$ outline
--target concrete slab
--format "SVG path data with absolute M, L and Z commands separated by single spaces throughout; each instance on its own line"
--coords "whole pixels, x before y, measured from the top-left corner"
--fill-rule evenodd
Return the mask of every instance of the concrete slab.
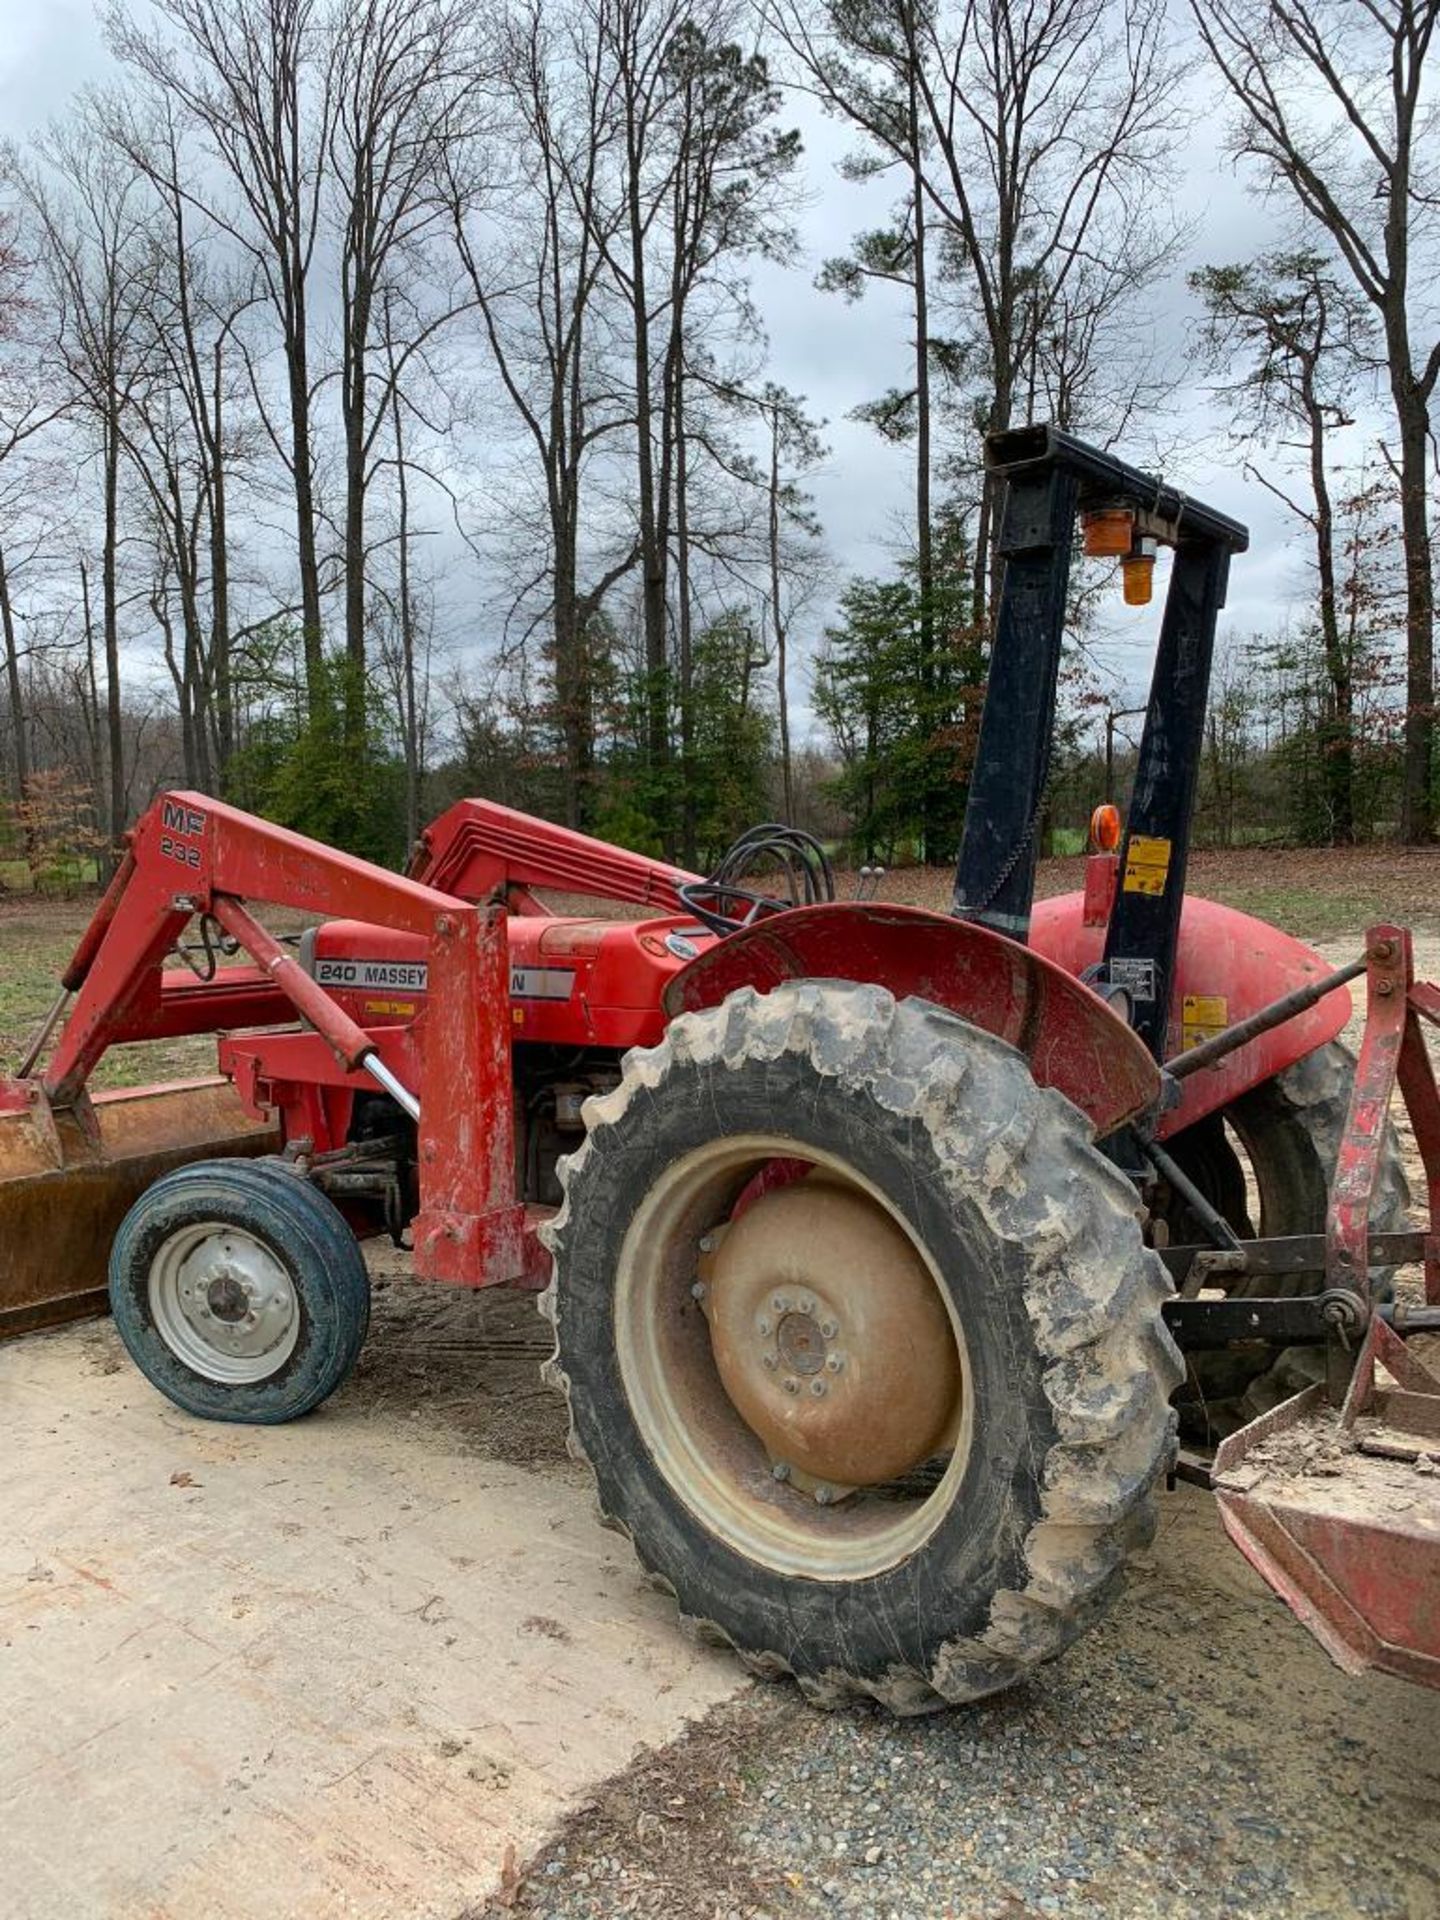
M 108 1324 L 35 1337 L 0 1350 L 0 1454 L 6 1465 L 0 1568 L 0 1909 L 8 1920 L 367 1920 L 450 1920 L 500 1886 L 509 1849 L 520 1859 L 595 1783 L 743 1684 L 737 1665 L 680 1634 L 670 1604 L 643 1586 L 626 1542 L 598 1527 L 585 1478 L 557 1467 L 541 1474 L 467 1450 L 447 1428 L 351 1389 L 309 1420 L 275 1431 L 208 1425 L 178 1414 L 123 1362 Z

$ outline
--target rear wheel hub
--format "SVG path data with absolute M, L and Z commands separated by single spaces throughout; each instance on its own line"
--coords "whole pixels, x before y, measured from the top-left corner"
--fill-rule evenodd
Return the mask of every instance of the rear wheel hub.
M 729 1227 L 712 1262 L 706 1301 L 717 1371 L 734 1406 L 777 1464 L 836 1493 L 896 1479 L 949 1444 L 959 1421 L 961 1381 L 959 1357 L 946 1310 L 920 1252 L 891 1215 L 859 1189 L 813 1178 L 763 1194 Z

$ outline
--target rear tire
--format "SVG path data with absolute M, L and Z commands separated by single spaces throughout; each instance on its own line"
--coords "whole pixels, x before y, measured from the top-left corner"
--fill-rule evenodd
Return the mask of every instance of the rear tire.
M 743 988 L 717 1007 L 677 1018 L 658 1047 L 629 1054 L 618 1089 L 586 1104 L 587 1141 L 560 1169 L 566 1201 L 548 1233 L 556 1268 L 542 1307 L 556 1327 L 551 1379 L 569 1395 L 572 1450 L 593 1468 L 603 1514 L 629 1534 L 643 1563 L 693 1622 L 717 1631 L 756 1672 L 791 1674 L 818 1705 L 866 1695 L 907 1714 L 996 1692 L 1057 1653 L 1095 1620 L 1117 1591 L 1126 1552 L 1153 1531 L 1153 1487 L 1174 1452 L 1169 1395 L 1181 1373 L 1159 1313 L 1170 1286 L 1158 1257 L 1143 1246 L 1133 1188 L 1092 1146 L 1085 1117 L 1059 1094 L 1037 1087 L 1021 1054 L 945 1011 L 871 985 L 796 982 L 764 996 Z M 963 1404 L 950 1451 L 910 1475 L 823 1507 L 776 1468 L 722 1386 L 695 1282 L 700 1251 L 762 1168 L 801 1159 L 869 1201 L 878 1231 L 902 1231 L 934 1280 L 962 1358 Z M 861 1351 L 832 1380 L 838 1393 L 871 1362 Z
M 288 1422 L 314 1409 L 346 1379 L 360 1353 L 369 1320 L 369 1280 L 357 1242 L 341 1215 L 322 1193 L 276 1161 L 197 1162 L 163 1177 L 144 1192 L 121 1223 L 110 1258 L 109 1293 L 115 1323 L 128 1352 L 146 1378 L 178 1407 L 203 1419 L 268 1425 Z

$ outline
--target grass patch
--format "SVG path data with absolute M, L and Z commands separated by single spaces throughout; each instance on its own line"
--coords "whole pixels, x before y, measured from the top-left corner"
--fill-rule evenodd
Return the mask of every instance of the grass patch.
M 1331 894 L 1309 886 L 1286 884 L 1250 884 L 1239 878 L 1209 890 L 1214 898 L 1305 940 L 1328 940 L 1359 932 L 1374 915 L 1372 903 L 1346 895 Z
M 66 930 L 32 922 L 27 914 L 10 912 L 0 919 L 0 1060 L 12 1067 L 57 992 L 57 981 L 72 952 L 75 940 Z
M 80 933 L 89 918 L 93 902 L 78 901 L 63 903 L 12 903 L 0 910 L 0 1068 L 14 1072 L 58 990 L 59 977 L 71 957 Z M 207 1074 L 216 1070 L 214 1037 L 203 1036 L 148 1042 L 116 1048 L 105 1056 L 92 1079 L 96 1087 L 128 1086 Z

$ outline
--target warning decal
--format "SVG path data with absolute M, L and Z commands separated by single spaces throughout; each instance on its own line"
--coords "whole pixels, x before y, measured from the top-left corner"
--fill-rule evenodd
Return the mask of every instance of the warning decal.
M 1125 989 L 1134 1003 L 1152 1004 L 1156 1001 L 1157 983 L 1157 968 L 1154 959 L 1138 957 L 1114 957 L 1107 963 L 1111 984 Z
M 1123 886 L 1125 892 L 1157 896 L 1163 893 L 1168 875 L 1173 843 L 1167 838 L 1135 835 L 1127 847 Z
M 1227 997 L 1219 995 L 1186 994 L 1182 1002 L 1183 1047 L 1188 1050 L 1222 1031 L 1229 1025 Z

